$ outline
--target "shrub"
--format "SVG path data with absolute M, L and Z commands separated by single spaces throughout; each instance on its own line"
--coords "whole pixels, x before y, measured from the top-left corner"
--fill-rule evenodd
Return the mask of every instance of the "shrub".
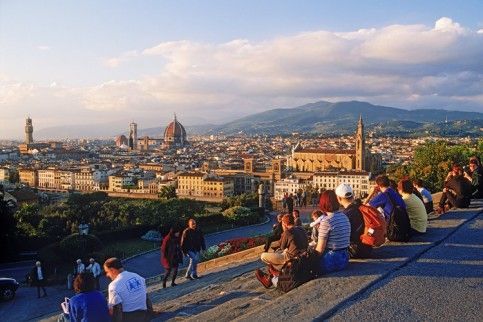
M 59 245 L 62 256 L 65 260 L 72 261 L 78 258 L 86 258 L 88 254 L 99 251 L 103 248 L 102 242 L 96 236 L 92 235 L 81 235 L 76 233 L 62 239 Z
M 227 209 L 223 212 L 223 216 L 225 217 L 232 222 L 239 224 L 246 225 L 258 222 L 259 218 L 259 212 L 256 210 L 254 211 L 246 207 L 239 206 L 235 206 Z
M 62 261 L 60 247 L 59 243 L 58 242 L 46 246 L 41 249 L 40 250 L 38 254 L 39 260 L 46 264 L 47 265 L 56 265 L 62 263 Z

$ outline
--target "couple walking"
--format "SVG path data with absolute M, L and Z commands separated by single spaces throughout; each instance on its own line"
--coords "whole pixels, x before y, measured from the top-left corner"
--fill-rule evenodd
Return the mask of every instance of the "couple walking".
M 188 220 L 188 226 L 182 233 L 180 238 L 180 232 L 174 228 L 171 228 L 169 232 L 164 238 L 161 247 L 161 265 L 166 269 L 163 281 L 163 288 L 166 288 L 166 284 L 172 271 L 173 274 L 171 280 L 171 286 L 176 286 L 175 280 L 177 276 L 179 264 L 183 263 L 183 255 L 188 256 L 189 258 L 189 264 L 186 273 L 185 278 L 191 280 L 198 279 L 197 270 L 197 265 L 200 260 L 200 251 L 206 249 L 205 239 L 202 232 L 197 227 L 196 221 L 193 219 Z

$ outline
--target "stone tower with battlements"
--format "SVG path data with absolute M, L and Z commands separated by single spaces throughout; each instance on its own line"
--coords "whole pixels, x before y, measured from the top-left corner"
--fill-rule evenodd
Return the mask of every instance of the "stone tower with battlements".
M 31 144 L 34 142 L 33 137 L 33 128 L 32 119 L 29 117 L 26 118 L 25 131 L 25 144 Z
M 362 118 L 361 114 L 358 123 L 356 134 L 356 170 L 357 170 L 361 171 L 366 169 L 365 158 L 366 160 L 365 151 L 365 144 L 364 127 Z

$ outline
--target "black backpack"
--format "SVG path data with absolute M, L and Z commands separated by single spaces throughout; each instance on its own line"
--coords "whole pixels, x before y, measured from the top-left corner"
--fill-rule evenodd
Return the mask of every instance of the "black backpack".
M 318 272 L 319 256 L 315 252 L 311 251 L 306 251 L 298 256 L 286 262 L 281 270 L 279 275 L 277 284 L 277 288 L 284 293 L 286 293 L 295 288 L 315 278 L 319 275 Z
M 393 207 L 393 209 L 390 215 L 390 219 L 387 228 L 387 239 L 391 241 L 406 242 L 410 239 L 410 221 L 406 210 L 397 204 L 391 197 L 389 193 L 385 193 L 391 203 Z

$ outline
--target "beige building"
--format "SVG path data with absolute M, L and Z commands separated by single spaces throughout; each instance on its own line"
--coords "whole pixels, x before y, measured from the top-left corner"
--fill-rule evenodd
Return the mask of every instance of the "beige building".
M 198 172 L 186 172 L 178 175 L 178 187 L 176 191 L 179 198 L 190 198 L 198 200 L 221 202 L 226 197 L 234 196 L 234 185 L 232 180 L 214 175 Z
M 118 175 L 111 175 L 108 177 L 109 187 L 109 191 L 118 192 L 128 192 L 128 189 L 125 187 L 132 186 L 133 182 L 132 177 L 120 174 Z
M 285 193 L 292 194 L 296 194 L 301 190 L 305 190 L 308 184 L 306 180 L 298 178 L 286 178 L 281 180 L 280 180 L 275 183 L 274 194 L 274 198 L 278 201 L 282 200 Z
M 292 155 L 288 159 L 288 166 L 295 172 L 315 172 L 333 169 L 339 169 L 363 171 L 379 170 L 381 166 L 381 156 L 373 154 L 366 148 L 365 140 L 364 127 L 362 117 L 360 117 L 355 136 L 355 149 L 344 150 L 328 149 L 304 149 L 300 144 L 296 145 L 292 151 Z
M 8 168 L 0 168 L 0 182 L 8 182 L 10 179 L 10 169 Z
M 26 168 L 23 168 L 19 169 L 19 177 L 20 183 L 26 184 L 30 187 L 37 187 L 38 185 L 38 174 L 37 170 L 33 169 Z
M 371 173 L 364 171 L 324 171 L 313 174 L 313 178 L 312 185 L 317 188 L 325 190 L 334 189 L 340 184 L 343 183 L 349 184 L 353 189 L 356 197 L 362 197 L 366 196 L 369 192 L 370 185 L 369 181 Z

